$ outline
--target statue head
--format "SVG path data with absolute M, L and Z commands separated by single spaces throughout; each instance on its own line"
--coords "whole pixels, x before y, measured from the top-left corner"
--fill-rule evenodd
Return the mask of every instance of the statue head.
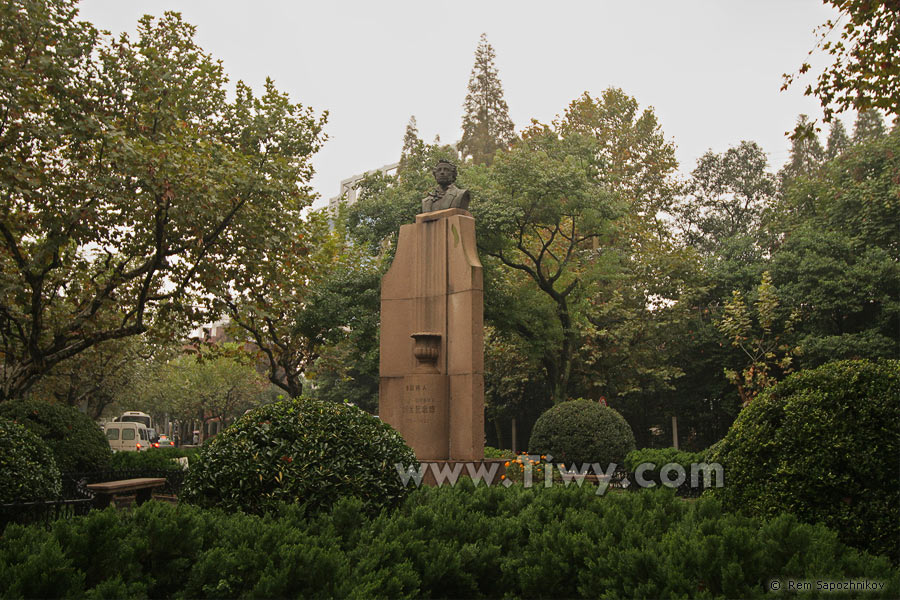
M 438 162 L 433 169 L 432 172 L 438 184 L 445 186 L 455 181 L 457 176 L 457 167 L 451 162 L 441 159 Z

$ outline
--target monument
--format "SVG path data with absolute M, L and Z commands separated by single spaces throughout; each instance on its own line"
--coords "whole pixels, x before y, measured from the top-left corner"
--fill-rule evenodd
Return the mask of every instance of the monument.
M 421 462 L 444 461 L 482 462 L 484 455 L 483 299 L 482 266 L 477 255 L 474 219 L 467 210 L 471 194 L 455 185 L 456 166 L 441 160 L 432 171 L 439 186 L 422 201 L 422 210 L 414 223 L 401 226 L 395 259 L 382 281 L 380 357 L 380 417 L 400 432 Z

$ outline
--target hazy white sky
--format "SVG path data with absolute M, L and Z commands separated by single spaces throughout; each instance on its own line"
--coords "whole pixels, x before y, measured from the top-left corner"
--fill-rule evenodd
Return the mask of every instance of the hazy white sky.
M 340 179 L 398 160 L 408 118 L 415 114 L 422 139 L 452 142 L 459 138 L 463 103 L 479 35 L 484 32 L 497 53 L 496 62 L 512 117 L 518 131 L 535 119 L 548 123 L 585 90 L 595 96 L 610 86 L 620 87 L 644 107 L 653 106 L 666 138 L 675 141 L 681 171 L 688 173 L 707 149 L 721 152 L 745 139 L 756 141 L 767 151 L 773 171 L 785 162 L 790 145 L 785 135 L 801 112 L 821 118 L 818 102 L 801 94 L 808 80 L 781 93 L 782 73 L 795 71 L 815 43 L 814 29 L 835 13 L 819 0 L 589 1 L 457 0 L 449 4 L 426 1 L 307 1 L 155 0 L 83 0 L 80 17 L 114 33 L 134 31 L 139 16 L 176 10 L 197 27 L 200 46 L 222 61 L 231 81 L 242 80 L 260 91 L 267 75 L 295 101 L 330 114 L 326 131 L 330 139 L 315 158 L 314 188 L 321 196 L 316 206 L 338 193 Z M 812 64 L 826 64 L 821 56 Z

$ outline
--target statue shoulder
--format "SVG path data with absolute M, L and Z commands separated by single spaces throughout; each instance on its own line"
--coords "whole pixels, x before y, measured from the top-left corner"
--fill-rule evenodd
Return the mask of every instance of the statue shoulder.
M 448 192 L 452 192 L 453 194 L 452 207 L 467 210 L 470 199 L 470 192 L 466 189 L 457 187 L 455 184 L 451 184 L 450 188 L 448 188 Z

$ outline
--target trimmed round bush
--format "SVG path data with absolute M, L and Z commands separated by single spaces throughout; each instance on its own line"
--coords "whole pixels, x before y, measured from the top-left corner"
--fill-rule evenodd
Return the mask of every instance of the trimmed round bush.
M 534 426 L 528 448 L 532 454 L 551 455 L 553 462 L 580 465 L 587 463 L 598 463 L 604 468 L 611 463 L 622 464 L 627 454 L 635 448 L 634 435 L 629 425 L 617 411 L 590 400 L 578 399 L 560 403 L 550 408 L 539 417 Z
M 84 472 L 108 469 L 112 453 L 109 444 L 99 426 L 86 415 L 72 407 L 60 404 L 40 401 L 20 400 L 0 403 L 0 415 L 15 421 L 28 429 L 44 441 L 50 449 L 61 472 Z
M 24 427 L 10 420 L 0 417 L 0 504 L 7 503 L 54 499 L 61 495 L 61 476 L 51 451 L 43 441 Z
M 896 562 L 900 559 L 897 542 L 900 538 L 900 480 L 897 473 L 897 458 L 900 454 L 900 360 L 883 360 L 876 363 L 868 361 L 839 361 L 797 373 L 763 392 L 743 410 L 711 458 L 724 466 L 725 486 L 717 491 L 726 507 L 766 517 L 789 511 L 808 523 L 822 522 L 839 532 L 842 540 L 853 546 L 889 556 Z
M 395 430 L 375 417 L 354 406 L 304 398 L 268 404 L 247 414 L 206 444 L 192 464 L 180 498 L 196 505 L 255 513 L 270 511 L 282 503 L 304 503 L 312 512 L 328 508 L 341 497 L 357 497 L 371 511 L 396 504 L 408 494 L 394 465 L 418 466 L 414 453 Z

